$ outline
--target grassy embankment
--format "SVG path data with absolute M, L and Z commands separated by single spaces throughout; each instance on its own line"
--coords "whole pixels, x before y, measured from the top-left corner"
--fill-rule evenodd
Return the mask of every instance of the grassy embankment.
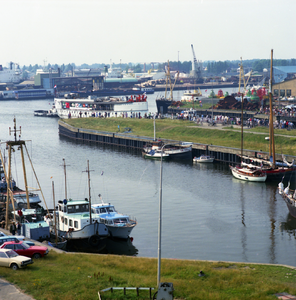
M 156 137 L 161 138 L 192 142 L 196 143 L 209 144 L 237 148 L 241 148 L 241 135 L 240 128 L 225 127 L 224 130 L 211 128 L 205 123 L 201 126 L 189 121 L 165 119 L 156 119 Z M 120 132 L 123 132 L 125 127 L 132 127 L 132 135 L 153 137 L 154 128 L 152 119 L 140 119 L 110 118 L 106 119 L 98 118 L 83 118 L 79 119 L 67 119 L 65 122 L 75 127 L 82 128 L 86 128 L 101 131 L 118 132 L 118 124 L 120 127 Z M 251 129 L 244 129 L 244 149 L 263 151 L 268 152 L 269 146 L 269 142 L 264 138 L 269 135 L 268 128 L 258 127 Z M 288 131 L 283 129 L 275 129 L 275 147 L 276 153 L 296 156 L 296 149 L 295 145 L 296 139 L 296 130 L 292 130 Z
M 157 259 L 104 255 L 76 254 L 59 254 L 51 251 L 47 257 L 37 260 L 25 269 L 14 271 L 7 268 L 1 268 L 1 276 L 16 285 L 36 299 L 64 300 L 85 299 L 98 299 L 98 292 L 109 287 L 154 287 L 157 291 Z M 175 290 L 173 299 L 225 299 L 229 300 L 236 299 L 277 299 L 274 294 L 284 292 L 296 295 L 296 270 L 281 266 L 262 265 L 238 263 L 214 262 L 183 260 L 171 260 L 163 259 L 161 273 L 161 282 L 172 282 Z M 149 299 L 149 291 L 141 291 L 138 298 L 135 291 L 128 290 L 125 297 L 122 291 L 115 291 L 112 295 L 110 291 L 101 293 L 101 299 Z M 205 273 L 204 277 L 197 276 L 201 270 Z

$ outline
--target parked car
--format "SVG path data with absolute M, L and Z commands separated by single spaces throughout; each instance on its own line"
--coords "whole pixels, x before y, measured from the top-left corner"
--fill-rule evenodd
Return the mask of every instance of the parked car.
M 19 268 L 23 268 L 27 266 L 28 265 L 33 263 L 33 261 L 31 258 L 17 254 L 16 252 L 10 249 L 0 249 L 0 266 L 13 268 L 11 269 L 16 270 Z
M 25 240 L 25 237 L 21 235 L 7 235 L 0 231 L 0 247 L 4 242 L 11 241 L 17 241 L 15 242 L 23 241 L 27 243 L 28 245 L 33 246 L 35 245 L 35 243 L 27 240 Z
M 43 246 L 30 246 L 28 245 L 24 242 L 6 242 L 0 246 L 0 249 L 9 249 L 13 250 L 20 255 L 21 255 L 29 257 L 36 259 L 43 257 L 49 253 L 48 248 Z

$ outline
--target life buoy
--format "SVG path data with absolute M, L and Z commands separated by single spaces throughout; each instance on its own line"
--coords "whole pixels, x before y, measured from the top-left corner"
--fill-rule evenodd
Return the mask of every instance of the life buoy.
M 100 241 L 100 237 L 97 235 L 91 235 L 93 236 L 89 237 L 89 241 L 88 239 L 89 244 L 93 247 L 97 247 L 99 245 Z

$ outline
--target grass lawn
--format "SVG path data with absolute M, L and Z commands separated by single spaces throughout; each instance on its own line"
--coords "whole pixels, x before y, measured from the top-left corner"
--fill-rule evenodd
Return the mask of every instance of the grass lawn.
M 15 284 L 36 299 L 62 300 L 85 299 L 98 299 L 98 291 L 111 287 L 153 287 L 157 291 L 157 259 L 106 255 L 78 254 L 61 254 L 51 251 L 47 257 L 37 260 L 25 269 L 14 270 L 1 267 L 1 277 Z M 296 295 L 296 270 L 281 266 L 259 265 L 253 264 L 195 261 L 189 260 L 173 260 L 163 259 L 161 267 L 161 282 L 172 282 L 174 287 L 174 299 L 225 299 L 229 300 L 234 299 L 276 299 L 274 294 L 284 292 Z M 140 291 L 139 297 L 136 296 L 136 291 L 128 290 L 125 297 L 123 291 L 107 292 L 100 292 L 102 299 L 149 299 L 149 291 Z M 199 277 L 200 270 L 204 272 L 205 276 Z
M 210 144 L 227 147 L 240 148 L 241 133 L 239 128 L 235 129 L 231 127 L 224 128 L 225 130 L 209 128 L 206 123 L 202 126 L 190 121 L 184 120 L 160 119 L 156 119 L 156 138 L 170 139 L 180 141 L 185 141 L 204 144 Z M 142 136 L 153 137 L 154 131 L 153 119 L 107 118 L 81 118 L 76 119 L 66 119 L 63 121 L 77 128 L 86 128 L 100 131 L 117 132 L 120 125 L 120 132 L 123 132 L 125 127 L 131 127 L 133 135 Z M 265 140 L 265 136 L 268 136 L 268 128 L 262 127 L 256 127 L 256 128 L 244 130 L 244 148 L 250 150 L 264 151 L 268 153 L 269 145 L 269 141 Z M 296 130 L 289 130 L 291 131 L 277 129 L 275 132 L 275 149 L 276 153 L 296 156 Z

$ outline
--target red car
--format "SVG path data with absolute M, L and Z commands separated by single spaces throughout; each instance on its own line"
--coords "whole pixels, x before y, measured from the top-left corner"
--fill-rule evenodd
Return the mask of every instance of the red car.
M 23 242 L 16 242 L 12 241 L 10 242 L 6 242 L 2 244 L 0 248 L 13 250 L 20 255 L 30 257 L 36 259 L 43 257 L 49 253 L 48 248 L 43 246 L 30 246 Z

